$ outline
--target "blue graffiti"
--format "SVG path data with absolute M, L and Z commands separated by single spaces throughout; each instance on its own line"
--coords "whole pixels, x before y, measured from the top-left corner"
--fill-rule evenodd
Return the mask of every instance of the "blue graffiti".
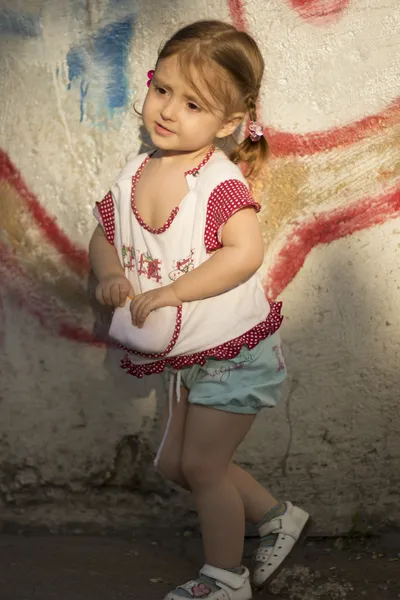
M 69 80 L 71 81 L 79 77 L 84 75 L 85 69 L 85 63 L 82 52 L 82 49 L 76 47 L 69 50 L 67 57 L 67 61 L 69 74 Z M 70 89 L 71 85 L 68 86 Z
M 0 35 L 6 35 L 19 36 L 28 38 L 40 36 L 41 32 L 41 24 L 40 15 L 34 14 L 23 14 L 10 10 L 2 10 L 0 13 Z
M 86 83 L 85 79 L 82 79 L 80 87 L 80 122 L 82 123 L 84 116 L 84 101 L 87 95 L 89 87 L 89 83 Z
M 126 74 L 126 70 L 130 46 L 134 31 L 134 18 L 130 17 L 102 28 L 97 32 L 91 41 L 83 45 L 71 48 L 67 56 L 68 73 L 70 82 L 80 79 L 80 121 L 82 122 L 85 112 L 85 100 L 87 100 L 90 83 L 90 78 L 94 78 L 94 73 L 100 69 L 102 82 L 104 78 L 104 102 L 111 116 L 118 110 L 125 107 L 129 99 L 129 88 Z M 93 68 L 88 73 L 90 63 Z

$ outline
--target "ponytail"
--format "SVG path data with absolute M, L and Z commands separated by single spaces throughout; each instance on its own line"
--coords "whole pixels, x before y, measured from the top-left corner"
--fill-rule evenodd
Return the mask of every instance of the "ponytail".
M 250 179 L 255 179 L 260 172 L 265 163 L 268 156 L 268 144 L 263 132 L 262 126 L 257 121 L 256 108 L 256 104 L 253 98 L 249 98 L 247 102 L 248 113 L 250 118 L 250 131 L 248 135 L 232 152 L 229 158 L 233 163 L 245 163 L 245 176 Z

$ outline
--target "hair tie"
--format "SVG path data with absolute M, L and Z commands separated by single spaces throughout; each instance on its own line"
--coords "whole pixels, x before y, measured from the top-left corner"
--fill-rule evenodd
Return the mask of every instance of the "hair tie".
M 156 70 L 150 70 L 149 72 L 148 70 L 147 77 L 148 75 L 147 87 L 150 87 L 151 81 L 154 75 L 155 71 Z
M 263 135 L 264 135 L 263 131 L 263 127 L 260 122 L 255 121 L 251 121 L 249 125 L 249 129 L 250 133 L 249 136 L 252 142 L 258 142 Z

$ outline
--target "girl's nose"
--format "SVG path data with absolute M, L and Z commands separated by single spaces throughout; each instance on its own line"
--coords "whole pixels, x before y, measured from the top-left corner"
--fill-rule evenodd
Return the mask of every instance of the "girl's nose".
M 166 102 L 162 108 L 161 113 L 162 118 L 166 120 L 175 120 L 176 118 L 177 109 L 176 102 L 175 102 L 171 99 L 167 102 Z

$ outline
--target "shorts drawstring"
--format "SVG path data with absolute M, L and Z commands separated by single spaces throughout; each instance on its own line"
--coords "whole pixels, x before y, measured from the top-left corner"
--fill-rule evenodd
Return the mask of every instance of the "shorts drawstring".
M 181 398 L 180 393 L 181 395 L 181 371 L 178 370 L 176 373 L 176 392 L 177 402 L 179 403 Z
M 157 467 L 162 451 L 163 447 L 168 436 L 169 431 L 172 420 L 173 413 L 174 381 L 174 377 L 176 377 L 175 383 L 176 385 L 176 394 L 178 404 L 181 398 L 181 373 L 178 369 L 178 371 L 171 371 L 169 383 L 168 404 L 168 408 L 169 412 L 168 419 L 163 437 L 159 447 L 153 464 Z

